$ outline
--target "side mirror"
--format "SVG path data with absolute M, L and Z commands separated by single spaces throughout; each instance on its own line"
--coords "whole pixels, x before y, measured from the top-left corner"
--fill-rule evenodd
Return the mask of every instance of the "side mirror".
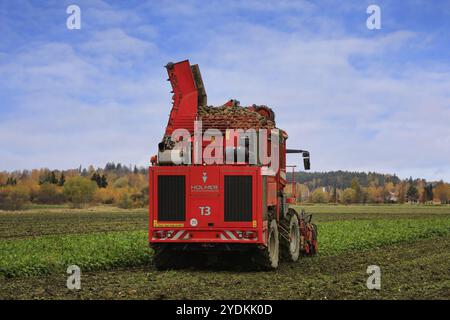
M 297 153 L 295 154 L 302 153 L 304 165 L 304 169 L 306 170 L 310 170 L 310 155 L 308 151 L 296 149 L 286 149 L 286 154 L 290 154 Z
M 306 151 L 302 153 L 303 158 L 304 168 L 306 170 L 310 170 L 310 157 L 309 152 Z

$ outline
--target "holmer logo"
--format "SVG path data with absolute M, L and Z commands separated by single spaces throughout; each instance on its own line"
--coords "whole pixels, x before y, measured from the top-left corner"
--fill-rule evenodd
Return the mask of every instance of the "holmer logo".
M 191 188 L 191 190 L 198 191 L 218 191 L 218 185 L 192 185 Z
M 196 191 L 218 191 L 218 185 L 192 185 L 191 188 L 191 190 Z M 202 175 L 202 179 L 205 184 L 207 180 L 207 172 L 203 172 Z

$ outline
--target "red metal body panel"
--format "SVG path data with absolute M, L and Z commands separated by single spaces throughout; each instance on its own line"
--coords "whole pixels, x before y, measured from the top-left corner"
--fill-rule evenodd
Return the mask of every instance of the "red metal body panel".
M 190 62 L 186 60 L 178 63 L 168 65 L 166 66 L 173 91 L 173 106 L 169 118 L 168 124 L 166 128 L 165 135 L 170 135 L 175 130 L 181 128 L 189 130 L 191 132 L 193 131 L 194 121 L 197 114 L 198 104 L 198 93 L 191 69 Z
M 197 242 L 219 243 L 223 242 L 232 243 L 244 243 L 265 244 L 266 238 L 265 234 L 268 224 L 263 223 L 262 210 L 262 179 L 260 167 L 254 166 L 219 165 L 203 166 L 156 166 L 150 167 L 149 184 L 150 188 L 149 225 L 149 243 L 192 243 Z M 251 175 L 253 183 L 252 194 L 252 222 L 224 222 L 224 179 L 225 175 Z M 186 179 L 185 189 L 186 193 L 186 216 L 185 221 L 170 221 L 158 222 L 157 217 L 158 208 L 157 193 L 157 175 L 185 175 Z M 251 231 L 257 234 L 255 238 L 245 238 L 245 233 Z M 202 215 L 202 207 L 210 207 L 210 215 Z M 156 236 L 157 231 L 164 231 L 171 236 Z M 191 219 L 196 219 L 196 224 L 191 224 Z M 202 180 L 206 176 L 206 181 Z
M 277 197 L 277 183 L 275 182 L 268 182 L 267 185 L 267 204 L 268 206 L 272 206 L 276 205 L 278 200 Z

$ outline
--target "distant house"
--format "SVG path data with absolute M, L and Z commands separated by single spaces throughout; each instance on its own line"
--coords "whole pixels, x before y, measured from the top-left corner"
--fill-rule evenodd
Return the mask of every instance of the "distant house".
M 397 203 L 398 201 L 398 196 L 393 192 L 389 192 L 388 201 L 389 202 L 393 203 Z

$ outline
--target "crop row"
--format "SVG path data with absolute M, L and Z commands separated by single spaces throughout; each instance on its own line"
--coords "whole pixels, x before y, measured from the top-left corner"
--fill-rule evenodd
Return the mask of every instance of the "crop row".
M 67 266 L 74 264 L 79 266 L 84 271 L 98 270 L 143 265 L 151 262 L 151 252 L 148 247 L 146 231 L 120 231 L 115 232 L 63 235 L 55 235 L 27 238 L 4 240 L 0 242 L 0 275 L 8 277 L 36 275 L 65 272 Z M 353 250 L 361 250 L 401 242 L 446 235 L 450 234 L 450 218 L 419 219 L 375 220 L 357 220 L 324 222 L 319 224 L 319 251 L 321 255 L 334 255 Z
M 84 271 L 97 270 L 142 265 L 151 261 L 151 254 L 148 248 L 146 233 L 141 231 L 129 231 L 125 232 L 115 232 L 69 235 L 56 235 L 0 241 L 0 274 L 7 277 L 37 275 L 64 272 L 69 265 L 77 265 Z
M 443 218 L 415 219 L 393 219 L 371 220 L 351 220 L 335 222 L 326 222 L 319 224 L 319 249 L 322 255 L 332 255 L 341 253 L 352 250 L 361 250 L 380 246 L 384 246 L 405 241 L 413 241 L 425 238 L 450 235 L 450 218 Z

